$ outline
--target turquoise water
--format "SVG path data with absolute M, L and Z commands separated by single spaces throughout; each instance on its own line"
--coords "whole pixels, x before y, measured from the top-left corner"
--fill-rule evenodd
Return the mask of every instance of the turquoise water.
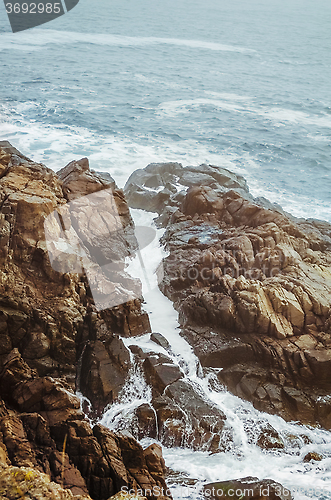
M 110 171 L 121 186 L 132 171 L 154 161 L 179 161 L 185 165 L 206 162 L 220 165 L 244 174 L 254 195 L 265 195 L 294 214 L 331 220 L 330 136 L 331 126 L 330 84 L 331 78 L 331 1 L 262 0 L 244 1 L 208 0 L 204 1 L 170 0 L 163 2 L 123 0 L 80 0 L 78 6 L 66 15 L 42 27 L 15 34 L 11 33 L 4 6 L 0 4 L 0 137 L 11 141 L 26 154 L 56 170 L 72 159 L 87 155 L 93 168 Z

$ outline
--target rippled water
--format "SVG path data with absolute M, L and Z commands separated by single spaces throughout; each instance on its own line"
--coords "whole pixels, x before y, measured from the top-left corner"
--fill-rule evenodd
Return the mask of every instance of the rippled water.
M 264 195 L 296 214 L 331 220 L 330 139 L 331 122 L 330 89 L 331 40 L 330 33 L 331 4 L 329 0 L 309 1 L 221 0 L 168 0 L 164 2 L 121 0 L 80 0 L 78 6 L 69 13 L 43 27 L 16 34 L 10 33 L 4 7 L 0 4 L 0 57 L 1 63 L 0 136 L 10 140 L 27 154 L 57 170 L 71 159 L 88 155 L 93 167 L 110 171 L 121 186 L 132 171 L 154 161 L 178 161 L 184 164 L 212 163 L 222 165 L 245 175 L 254 194 Z

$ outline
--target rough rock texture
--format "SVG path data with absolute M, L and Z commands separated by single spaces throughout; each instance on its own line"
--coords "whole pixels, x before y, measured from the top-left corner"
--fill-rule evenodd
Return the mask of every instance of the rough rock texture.
M 50 377 L 41 377 L 25 363 L 17 349 L 6 358 L 0 377 L 0 388 L 6 387 L 6 391 L 2 391 L 2 398 L 0 408 L 0 462 L 4 466 L 29 467 L 48 475 L 51 480 L 57 482 L 76 495 L 89 495 L 96 500 L 105 500 L 120 490 L 122 486 L 140 489 L 164 488 L 164 463 L 159 449 L 154 450 L 155 458 L 150 447 L 144 451 L 140 444 L 129 434 L 112 432 L 100 425 L 91 428 L 80 409 L 80 400 L 57 379 Z M 153 494 L 147 496 L 153 498 Z
M 10 490 L 12 472 L 19 481 L 18 489 L 24 493 L 27 482 L 32 498 L 72 498 L 72 494 L 80 498 L 91 496 L 95 500 L 105 500 L 118 492 L 123 485 L 135 489 L 164 488 L 164 467 L 160 457 L 152 459 L 150 449 L 145 457 L 143 448 L 128 433 L 116 434 L 99 425 L 92 428 L 80 408 L 80 401 L 73 392 L 77 385 L 91 398 L 96 413 L 100 413 L 104 406 L 116 399 L 130 369 L 130 356 L 119 336 L 138 335 L 150 331 L 148 316 L 142 311 L 139 284 L 128 275 L 120 261 L 133 253 L 137 247 L 132 220 L 122 192 L 110 177 L 90 171 L 87 159 L 71 163 L 57 175 L 49 169 L 28 159 L 6 142 L 1 142 L 0 150 L 0 438 L 1 498 L 12 498 Z M 120 223 L 120 230 L 111 236 L 113 245 L 109 245 L 103 228 L 98 236 L 98 217 L 103 214 L 102 210 L 92 210 L 94 198 L 84 205 L 87 222 L 75 220 L 81 214 L 72 210 L 71 219 L 63 218 L 63 224 L 71 237 L 75 230 L 90 261 L 90 268 L 79 268 L 76 254 L 57 255 L 58 260 L 51 262 L 45 240 L 44 221 L 55 210 L 64 215 L 68 203 L 108 190 L 112 190 L 112 198 Z M 116 263 L 109 278 L 105 278 L 99 295 L 116 294 L 126 297 L 134 290 L 135 298 L 108 309 L 96 307 L 91 289 L 94 271 L 109 261 Z M 68 265 L 68 269 L 56 268 L 56 262 Z M 65 489 L 59 488 L 48 481 L 54 481 Z M 99 253 L 92 248 L 92 244 L 100 249 Z
M 82 356 L 81 365 L 85 368 L 81 370 L 80 390 L 93 402 L 94 409 L 97 414 L 100 414 L 104 408 L 106 403 L 116 400 L 124 384 L 129 372 L 131 366 L 130 355 L 123 342 L 119 337 L 113 337 L 106 339 L 101 339 L 94 342 L 90 342 L 85 348 Z
M 178 312 L 184 335 L 193 347 L 203 366 L 223 369 L 219 374 L 220 381 L 241 398 L 250 400 L 258 409 L 307 423 L 321 423 L 324 427 L 331 428 L 331 406 L 328 397 L 331 386 L 331 316 L 331 225 L 322 221 L 295 219 L 264 199 L 253 199 L 242 178 L 223 169 L 211 166 L 183 167 L 177 164 L 154 164 L 134 173 L 124 189 L 132 206 L 156 210 L 163 214 L 156 220 L 167 229 L 163 239 L 169 254 L 164 261 L 164 276 L 160 285 L 163 292 L 173 301 Z M 139 187 L 139 197 L 135 194 L 133 186 Z
M 223 431 L 225 426 L 226 416 L 211 401 L 207 401 L 200 391 L 184 374 L 178 365 L 173 362 L 171 358 L 161 353 L 156 353 L 152 351 L 144 351 L 136 346 L 129 346 L 137 360 L 141 362 L 146 381 L 152 387 L 152 400 L 150 404 L 143 404 L 137 408 L 132 430 L 137 437 L 144 435 L 159 439 L 165 446 L 187 447 L 199 450 L 206 450 L 214 452 L 222 450 L 224 446 L 223 439 Z M 158 340 L 165 345 L 164 340 L 158 335 Z
M 210 483 L 204 486 L 203 493 L 205 498 L 214 500 L 223 498 L 228 499 L 240 500 L 245 499 L 251 499 L 255 500 L 259 499 L 264 500 L 291 500 L 292 498 L 291 492 L 280 484 L 272 480 L 267 480 L 259 481 L 258 478 L 251 477 L 243 478 L 243 479 Z
M 1 143 L 0 158 L 2 169 L 0 184 L 0 366 L 7 354 L 17 348 L 31 368 L 35 368 L 41 376 L 63 376 L 74 386 L 76 374 L 76 364 L 85 345 L 89 344 L 88 352 L 90 356 L 85 355 L 83 378 L 90 379 L 96 363 L 103 364 L 108 353 L 100 353 L 99 343 L 111 339 L 114 334 L 137 335 L 150 331 L 148 316 L 141 309 L 141 300 L 137 298 L 107 310 L 96 311 L 88 280 L 83 272 L 70 273 L 70 261 L 68 254 L 64 254 L 68 262 L 68 272 L 55 271 L 56 265 L 50 262 L 45 240 L 44 221 L 50 213 L 76 198 L 111 189 L 123 230 L 113 234 L 109 246 L 109 239 L 96 235 L 100 212 L 89 213 L 91 206 L 86 202 L 82 213 L 86 216 L 87 222 L 77 220 L 81 214 L 72 210 L 70 231 L 77 229 L 77 234 L 83 239 L 86 253 L 89 237 L 100 250 L 101 256 L 91 251 L 91 267 L 98 265 L 98 258 L 124 260 L 136 247 L 133 224 L 128 207 L 121 192 L 110 177 L 90 171 L 87 159 L 71 163 L 56 175 L 53 171 L 24 157 L 8 143 Z M 137 282 L 127 275 L 124 268 L 116 270 L 109 285 L 127 294 L 137 286 Z M 112 400 L 113 394 L 106 388 L 99 395 L 99 406 L 104 406 Z M 91 231 L 83 238 L 82 234 L 88 227 Z M 120 362 L 115 368 L 120 372 L 123 368 Z M 128 371 L 124 366 L 123 379 Z M 116 365 L 116 359 L 108 361 Z M 128 291 L 123 286 L 124 281 Z
M 148 211 L 157 212 L 164 215 L 164 208 L 169 207 L 171 212 L 171 206 L 175 209 L 185 196 L 185 189 L 194 186 L 210 186 L 212 187 L 221 185 L 231 189 L 247 190 L 247 184 L 243 177 L 238 176 L 226 170 L 215 166 L 204 165 L 183 168 L 180 163 L 164 163 L 154 164 L 149 165 L 144 169 L 137 169 L 129 178 L 124 189 L 127 200 L 131 208 L 142 208 Z
M 53 498 L 59 500 L 91 500 L 90 496 L 86 495 L 73 495 L 71 491 L 67 489 L 61 488 L 61 486 L 53 482 L 51 482 L 49 476 L 40 472 L 35 469 L 24 467 L 19 467 L 21 468 L 11 466 L 5 467 L 0 464 L 0 494 L 2 500 L 16 500 L 20 498 L 35 500 L 41 500 Z

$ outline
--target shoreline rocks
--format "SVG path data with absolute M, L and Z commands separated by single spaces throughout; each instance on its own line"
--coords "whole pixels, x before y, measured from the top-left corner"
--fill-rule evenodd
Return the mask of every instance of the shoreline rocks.
M 91 290 L 93 274 L 105 261 L 123 260 L 137 248 L 133 222 L 123 194 L 111 177 L 90 171 L 87 159 L 72 162 L 57 175 L 45 166 L 31 161 L 6 142 L 0 142 L 0 436 L 1 498 L 11 499 L 10 485 L 13 475 L 19 480 L 15 491 L 24 491 L 27 483 L 33 495 L 50 497 L 104 500 L 119 492 L 121 488 L 150 490 L 149 499 L 154 500 L 153 487 L 165 490 L 164 465 L 158 449 L 145 451 L 129 433 L 115 433 L 100 425 L 91 427 L 80 407 L 80 401 L 74 392 L 78 388 L 91 398 L 96 415 L 100 415 L 106 405 L 114 401 L 124 384 L 131 365 L 130 354 L 118 336 L 139 335 L 150 331 L 148 315 L 142 309 L 140 284 L 125 273 L 125 266 L 118 264 L 103 281 L 100 296 L 111 289 L 124 299 L 111 309 L 97 309 Z M 50 262 L 48 248 L 45 241 L 44 223 L 51 213 L 64 214 L 63 209 L 79 198 L 105 192 L 111 190 L 118 220 L 124 229 L 112 235 L 111 247 L 96 231 L 101 210 L 93 212 L 93 201 L 87 204 L 85 213 L 91 226 L 89 234 L 84 221 L 75 226 L 80 213 L 72 210 L 71 219 L 64 219 L 65 230 L 72 235 L 75 229 L 82 238 L 85 255 L 89 256 L 88 280 L 82 268 L 63 249 L 55 255 L 61 265 L 65 264 L 67 268 L 56 268 L 56 261 Z M 133 290 L 135 299 L 125 300 Z M 92 244 L 101 249 L 100 253 L 93 251 Z
M 173 301 L 178 313 L 183 335 L 193 347 L 203 367 L 221 368 L 218 379 L 235 395 L 253 402 L 257 409 L 309 424 L 319 423 L 326 428 L 331 429 L 331 405 L 327 398 L 331 388 L 331 315 L 331 225 L 321 221 L 296 219 L 263 199 L 253 199 L 243 179 L 224 169 L 203 165 L 199 167 L 184 167 L 172 164 L 152 164 L 131 176 L 124 190 L 130 203 L 135 207 L 149 210 L 151 205 L 161 214 L 155 221 L 166 229 L 163 240 L 169 255 L 163 262 L 164 275 L 160 285 L 162 292 Z M 139 191 L 138 198 L 133 187 Z
M 7 142 L 0 142 L 0 466 L 6 486 L 14 471 L 28 483 L 32 477 L 40 491 L 45 487 L 66 498 L 105 500 L 119 493 L 122 487 L 137 491 L 151 490 L 148 499 L 167 499 L 166 494 L 156 495 L 154 490 L 167 492 L 161 446 L 153 444 L 145 450 L 128 431 L 113 432 L 99 424 L 91 426 L 81 409 L 81 403 L 74 392 L 78 389 L 91 400 L 93 420 L 97 419 L 107 405 L 116 401 L 135 363 L 139 364 L 152 390 L 152 400 L 135 409 L 138 437 L 155 437 L 168 446 L 184 446 L 218 453 L 225 449 L 226 417 L 211 401 L 207 401 L 165 353 L 172 349 L 160 334 L 154 333 L 152 339 L 164 352 L 145 352 L 136 346 L 126 347 L 120 338 L 150 333 L 149 317 L 142 309 L 141 284 L 127 274 L 124 261 L 138 249 L 134 226 L 124 194 L 109 175 L 91 171 L 87 159 L 72 162 L 57 174 L 24 156 Z M 331 419 L 329 401 L 322 397 L 329 389 L 330 314 L 328 298 L 330 227 L 320 222 L 295 221 L 265 200 L 254 201 L 243 178 L 215 166 L 183 167 L 178 164 L 153 164 L 131 176 L 126 187 L 126 195 L 132 206 L 159 212 L 158 224 L 168 228 L 164 237 L 170 254 L 164 263 L 165 273 L 161 288 L 178 309 L 183 334 L 193 346 L 204 368 L 224 368 L 219 373 L 220 381 L 241 397 L 252 400 L 257 408 L 290 417 L 301 415 L 304 422 L 318 421 L 327 426 Z M 259 443 L 262 448 L 281 448 L 281 441 L 271 427 L 261 437 Z M 104 206 L 106 191 L 112 194 L 110 213 Z M 313 379 L 319 381 L 318 393 L 309 393 Z M 45 239 L 45 228 L 54 239 L 49 246 Z M 79 240 L 79 252 L 70 252 Z M 84 211 L 79 204 L 84 198 Z M 193 277 L 191 268 L 199 273 Z

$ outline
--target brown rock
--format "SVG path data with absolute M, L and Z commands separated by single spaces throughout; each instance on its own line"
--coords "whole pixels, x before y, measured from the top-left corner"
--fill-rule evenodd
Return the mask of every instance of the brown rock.
M 183 374 L 179 368 L 179 367 L 174 364 L 171 359 L 166 356 L 159 354 L 149 353 L 148 357 L 144 360 L 143 365 L 144 371 L 146 378 L 147 382 L 151 385 L 158 395 L 163 393 L 164 389 L 169 385 L 183 377 Z
M 257 441 L 257 444 L 260 448 L 265 449 L 284 449 L 285 446 L 283 441 L 276 430 L 270 425 L 268 423 L 261 431 Z
M 288 419 L 296 419 L 329 425 L 329 410 L 318 411 L 318 397 L 331 389 L 328 354 L 331 344 L 330 318 L 331 282 L 330 224 L 296 219 L 266 200 L 252 198 L 240 180 L 234 185 L 222 178 L 218 178 L 214 168 L 170 166 L 154 164 L 132 176 L 126 187 L 130 199 L 134 199 L 133 186 L 139 186 L 140 193 L 168 187 L 168 199 L 158 200 L 158 211 L 163 212 L 158 222 L 167 228 L 163 239 L 170 255 L 163 262 L 164 273 L 160 287 L 164 294 L 175 302 L 184 335 L 193 347 L 203 366 L 223 368 L 220 377 L 227 387 L 240 397 L 250 400 L 260 410 L 278 414 Z M 183 199 L 176 198 L 178 183 L 189 187 Z M 134 203 L 143 205 L 137 198 Z
M 83 391 L 93 404 L 97 412 L 101 413 L 105 406 L 117 399 L 118 395 L 124 384 L 131 365 L 129 352 L 124 345 L 121 339 L 115 337 L 104 342 L 98 341 L 88 343 L 84 351 L 82 360 L 81 381 L 81 386 Z
M 306 352 L 305 355 L 312 370 L 318 382 L 319 381 L 330 381 L 331 373 L 331 348 L 326 350 L 311 350 Z
M 316 461 L 320 461 L 324 458 L 318 453 L 314 452 L 310 452 L 305 455 L 303 461 L 305 462 Z
M 141 295 L 111 309 L 96 312 L 87 278 L 74 264 L 75 255 L 68 257 L 68 269 L 57 269 L 51 263 L 45 242 L 44 221 L 54 209 L 65 214 L 67 201 L 73 202 L 81 197 L 111 189 L 121 224 L 121 234 L 113 238 L 97 241 L 100 251 L 96 259 L 114 258 L 123 260 L 137 248 L 132 219 L 123 194 L 107 174 L 97 174 L 90 170 L 86 159 L 70 164 L 60 172 L 61 179 L 49 169 L 26 158 L 6 143 L 5 150 L 0 149 L 1 176 L 0 209 L 0 229 L 2 236 L 0 246 L 0 397 L 0 440 L 0 466 L 21 465 L 22 481 L 27 480 L 22 467 L 28 465 L 34 468 L 26 472 L 38 482 L 39 494 L 56 495 L 56 498 L 87 498 L 88 491 L 94 499 L 105 500 L 118 491 L 122 485 L 151 489 L 164 486 L 163 470 L 157 469 L 151 457 L 150 471 L 141 447 L 132 437 L 115 434 L 99 426 L 93 431 L 80 410 L 80 402 L 74 393 L 77 361 L 81 358 L 83 371 L 79 374 L 82 380 L 95 369 L 96 390 L 104 391 L 104 405 L 120 391 L 130 367 L 130 355 L 117 335 L 136 335 L 150 331 L 148 315 L 141 311 Z M 81 222 L 81 213 L 76 209 L 64 222 L 82 234 L 87 245 L 93 243 Z M 128 292 L 139 284 L 125 273 L 124 266 L 119 266 L 112 275 L 115 283 L 127 288 Z M 113 282 L 106 279 L 101 285 L 107 293 Z M 65 491 L 49 483 L 50 478 L 65 486 Z M 101 211 L 91 216 L 93 231 Z M 6 473 L 0 473 L 1 489 L 8 479 Z M 93 346 L 90 357 L 85 364 L 89 346 Z M 101 392 L 93 395 L 95 400 L 103 398 Z M 13 469 L 6 467 L 10 476 Z M 30 490 L 35 491 L 32 482 Z
M 138 422 L 138 431 L 137 438 L 141 439 L 145 437 L 157 438 L 157 428 L 156 413 L 154 408 L 150 404 L 144 403 L 137 408 L 135 412 L 136 417 Z
M 243 499 L 251 499 L 255 500 L 259 499 L 264 500 L 291 500 L 292 496 L 289 490 L 278 483 L 272 480 L 267 479 L 260 481 L 256 478 L 250 477 L 242 479 L 218 482 L 205 485 L 203 489 L 204 497 L 216 499 L 224 498 L 228 499 L 232 498 L 236 500 Z

